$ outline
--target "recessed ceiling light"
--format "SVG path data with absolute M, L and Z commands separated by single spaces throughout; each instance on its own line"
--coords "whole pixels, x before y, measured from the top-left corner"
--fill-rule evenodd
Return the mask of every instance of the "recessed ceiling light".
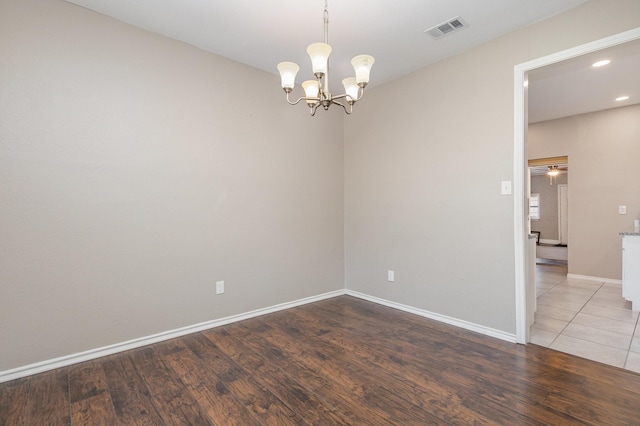
M 612 61 L 609 60 L 603 60 L 596 62 L 591 66 L 596 67 L 601 67 L 607 65 Z
M 616 97 L 616 101 L 621 101 L 628 100 L 629 98 L 629 96 L 622 96 L 617 98 Z

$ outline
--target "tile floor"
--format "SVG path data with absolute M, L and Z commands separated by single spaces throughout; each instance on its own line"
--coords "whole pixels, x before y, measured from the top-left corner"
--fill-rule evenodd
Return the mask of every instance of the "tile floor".
M 640 326 L 638 322 L 639 312 L 631 312 L 631 304 L 622 298 L 620 284 L 573 279 L 567 278 L 567 265 L 538 264 L 536 268 L 537 300 L 537 307 L 534 324 L 531 329 L 531 343 L 640 373 Z

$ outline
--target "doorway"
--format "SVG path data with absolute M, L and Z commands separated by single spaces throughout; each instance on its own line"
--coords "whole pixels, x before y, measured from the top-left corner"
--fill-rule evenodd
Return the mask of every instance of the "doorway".
M 640 39 L 640 28 L 638 28 L 570 49 L 518 65 L 514 69 L 514 231 L 516 314 L 516 342 L 526 344 L 530 340 L 530 332 L 527 320 L 530 314 L 528 311 L 527 296 L 531 286 L 535 286 L 535 277 L 528 273 L 527 261 L 531 256 L 527 242 L 529 238 L 528 201 L 528 189 L 526 183 L 528 179 L 527 156 L 527 102 L 528 92 L 525 84 L 527 73 L 536 69 L 628 42 Z
M 535 296 L 532 290 L 527 296 L 529 307 L 533 312 L 533 317 L 529 311 L 530 338 L 531 342 L 549 347 L 559 338 L 559 333 L 555 334 L 547 329 L 558 331 L 565 323 L 555 317 L 560 316 L 564 319 L 575 316 L 572 310 L 564 309 L 566 300 L 574 298 L 574 289 L 564 286 L 568 271 L 568 206 L 569 161 L 568 156 L 548 158 L 528 159 L 530 204 L 529 217 L 531 233 L 537 236 L 535 249 L 535 264 L 532 268 L 532 280 L 536 287 Z M 585 297 L 581 292 L 589 290 L 580 288 L 579 297 Z M 535 298 L 535 304 L 530 299 Z
M 568 211 L 569 207 L 568 197 L 569 169 L 568 156 L 559 157 L 528 159 L 529 171 L 529 217 L 531 234 L 536 235 L 536 264 L 545 263 L 567 265 L 568 261 L 569 223 Z

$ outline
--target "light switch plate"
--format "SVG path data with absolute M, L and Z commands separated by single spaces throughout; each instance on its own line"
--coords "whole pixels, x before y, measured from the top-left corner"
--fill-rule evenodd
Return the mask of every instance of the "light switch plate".
M 502 181 L 501 184 L 501 194 L 504 195 L 511 195 L 512 193 L 512 182 L 510 181 Z
M 624 215 L 627 214 L 627 206 L 625 205 L 622 205 L 618 206 L 618 211 L 620 215 Z

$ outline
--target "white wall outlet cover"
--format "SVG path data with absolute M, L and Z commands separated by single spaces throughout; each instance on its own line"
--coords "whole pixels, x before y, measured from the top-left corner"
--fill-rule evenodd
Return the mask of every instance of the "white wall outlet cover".
M 388 273 L 388 281 L 390 282 L 394 282 L 395 278 L 395 276 L 394 271 L 389 270 Z
M 216 282 L 216 294 L 223 294 L 224 292 L 224 281 L 220 281 Z
M 627 210 L 626 205 L 622 205 L 618 206 L 618 211 L 620 215 L 623 215 L 627 213 Z
M 502 181 L 501 184 L 501 194 L 504 195 L 511 195 L 512 193 L 512 182 L 510 181 Z

